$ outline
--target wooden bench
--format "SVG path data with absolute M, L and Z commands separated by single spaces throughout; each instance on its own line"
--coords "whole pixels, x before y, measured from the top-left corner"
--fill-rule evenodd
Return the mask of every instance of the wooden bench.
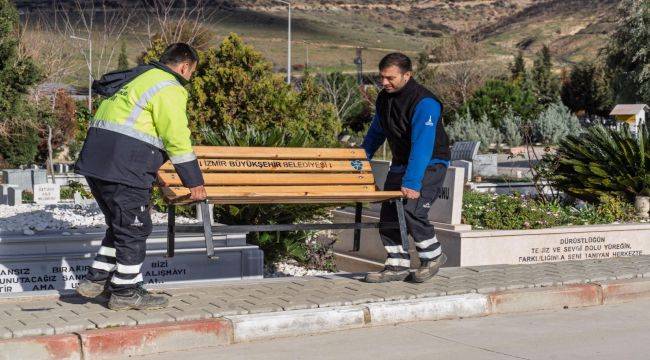
M 280 148 L 260 147 L 218 147 L 196 146 L 194 150 L 204 177 L 207 199 L 199 204 L 203 217 L 203 226 L 175 226 L 175 206 L 191 203 L 189 190 L 183 186 L 171 163 L 163 164 L 157 176 L 165 200 L 168 204 L 168 243 L 167 256 L 174 257 L 174 242 L 176 232 L 204 232 L 207 255 L 214 259 L 213 231 L 223 234 L 256 231 L 278 231 L 344 229 L 355 229 L 354 250 L 358 252 L 360 245 L 360 232 L 362 228 L 399 228 L 404 249 L 408 251 L 408 244 L 401 191 L 381 191 L 377 189 L 370 165 L 363 149 Z M 355 223 L 341 224 L 288 224 L 266 225 L 238 225 L 212 226 L 208 204 L 337 204 L 356 203 Z M 392 201 L 396 203 L 399 222 L 390 224 L 362 223 L 362 203 Z

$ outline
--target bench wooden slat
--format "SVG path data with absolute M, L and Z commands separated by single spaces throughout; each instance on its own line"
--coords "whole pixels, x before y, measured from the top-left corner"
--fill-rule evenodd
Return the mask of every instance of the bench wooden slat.
M 374 176 L 370 173 L 348 174 L 344 173 L 330 174 L 312 174 L 280 173 L 258 174 L 218 173 L 203 173 L 206 186 L 217 185 L 230 185 L 234 186 L 253 185 L 354 185 L 359 184 L 374 185 Z M 166 186 L 183 186 L 179 176 L 175 173 L 159 173 L 159 180 Z
M 323 148 L 287 148 L 265 147 L 229 147 L 207 146 L 197 146 L 193 149 L 198 158 L 244 159 L 323 159 L 328 160 L 361 159 L 366 160 L 366 155 L 364 149 L 357 149 L 345 148 L 341 149 Z
M 272 160 L 259 158 L 243 160 L 209 158 L 211 159 L 199 159 L 199 164 L 202 172 L 289 172 L 293 173 L 302 172 L 311 172 L 315 173 L 332 172 L 371 172 L 371 167 L 369 161 L 355 160 L 336 160 L 332 161 L 322 160 Z M 173 165 L 168 161 L 159 170 L 163 172 L 167 172 L 174 171 Z
M 232 204 L 313 204 L 321 203 L 340 204 L 359 202 L 380 202 L 402 197 L 402 192 L 397 192 L 379 191 L 381 192 L 353 193 L 345 193 L 347 192 L 324 194 L 284 194 L 281 196 L 270 196 L 255 195 L 237 196 L 233 195 L 214 197 L 209 196 L 208 199 L 210 203 L 221 205 Z M 188 200 L 189 194 L 179 197 L 165 197 L 175 204 L 186 204 L 191 202 Z
M 308 194 L 329 194 L 341 192 L 356 193 L 375 192 L 376 189 L 374 185 L 352 185 L 324 186 L 319 186 L 213 186 L 205 187 L 208 197 L 233 196 L 276 196 L 281 199 L 285 194 L 307 195 Z M 189 189 L 182 187 L 170 187 L 171 191 L 178 196 L 189 194 Z

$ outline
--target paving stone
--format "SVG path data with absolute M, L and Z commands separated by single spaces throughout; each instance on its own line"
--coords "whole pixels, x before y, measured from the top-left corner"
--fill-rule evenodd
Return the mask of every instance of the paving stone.
M 63 334 L 67 333 L 78 332 L 97 328 L 96 325 L 88 320 L 79 318 L 69 318 L 69 321 L 62 318 L 47 321 L 47 325 L 48 325 L 54 328 L 54 334 Z
M 7 328 L 3 326 L 1 327 L 0 328 L 0 339 L 8 339 L 12 338 L 13 335 L 11 331 Z
M 152 324 L 157 323 L 173 322 L 174 318 L 169 315 L 164 311 L 167 309 L 161 309 L 159 310 L 131 310 L 124 312 L 125 315 L 137 321 L 138 325 Z
M 317 303 L 320 308 L 329 307 L 333 307 L 346 305 L 346 302 L 340 299 L 330 298 L 325 298 L 317 301 Z
M 443 296 L 447 294 L 445 290 L 441 289 L 431 288 L 429 289 L 424 289 L 417 294 L 415 298 L 429 298 Z
M 282 306 L 275 304 L 260 304 L 262 305 L 258 305 L 242 306 L 245 308 L 249 311 L 250 314 L 261 313 L 266 313 L 283 311 L 283 310 Z
M 183 310 L 178 309 L 174 309 L 166 312 L 166 314 L 173 318 L 176 321 L 188 321 L 208 319 L 213 317 L 211 313 L 201 310 L 203 309 Z
M 127 316 L 126 314 L 118 312 L 114 312 L 105 316 L 101 314 L 93 314 L 87 319 L 95 324 L 99 328 L 105 328 L 121 326 L 132 326 L 137 325 L 137 321 Z
M 466 287 L 454 287 L 446 289 L 447 295 L 458 295 L 471 293 L 475 293 L 476 291 L 475 289 Z
M 11 331 L 14 338 L 21 337 L 29 336 L 52 335 L 54 334 L 54 328 L 46 324 L 41 322 L 29 323 L 25 323 L 21 321 L 16 321 L 2 324 L 6 328 Z
M 240 315 L 249 314 L 248 310 L 240 307 L 234 308 L 222 308 L 217 306 L 213 306 L 209 307 L 207 306 L 200 309 L 209 313 L 214 317 L 219 317 L 235 315 Z

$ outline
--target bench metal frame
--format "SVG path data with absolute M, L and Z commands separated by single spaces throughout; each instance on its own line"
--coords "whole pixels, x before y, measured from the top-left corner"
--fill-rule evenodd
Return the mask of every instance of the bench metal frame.
M 356 203 L 355 210 L 355 222 L 331 224 L 322 223 L 312 224 L 284 224 L 262 225 L 226 225 L 212 226 L 212 221 L 209 209 L 209 201 L 204 201 L 197 204 L 201 208 L 202 218 L 202 225 L 176 225 L 175 221 L 176 205 L 168 203 L 168 221 L 167 252 L 166 256 L 172 258 L 175 254 L 175 238 L 176 232 L 189 233 L 204 233 L 207 257 L 211 259 L 218 259 L 214 254 L 213 233 L 219 233 L 223 234 L 249 232 L 279 231 L 314 230 L 329 230 L 354 229 L 354 238 L 353 251 L 360 251 L 361 230 L 370 228 L 399 229 L 403 249 L 408 252 L 409 244 L 404 212 L 403 198 L 397 198 L 388 201 L 396 203 L 398 223 L 362 223 L 362 203 Z

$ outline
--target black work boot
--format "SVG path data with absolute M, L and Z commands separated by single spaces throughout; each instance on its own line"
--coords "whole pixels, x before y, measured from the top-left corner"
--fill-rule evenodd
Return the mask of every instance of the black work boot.
M 363 281 L 370 283 L 379 283 L 395 281 L 403 281 L 408 277 L 410 273 L 410 269 L 398 269 L 386 268 L 380 272 L 368 273 Z
M 127 310 L 131 309 L 138 310 L 143 310 L 165 308 L 168 304 L 168 297 L 163 295 L 153 295 L 141 286 L 138 287 L 119 292 L 113 292 L 108 303 L 108 308 L 114 310 Z
M 443 252 L 439 257 L 433 260 L 422 262 L 420 267 L 414 272 L 412 278 L 411 278 L 413 282 L 420 283 L 430 279 L 437 274 L 441 266 L 445 263 L 447 259 L 446 255 Z
M 110 298 L 110 293 L 107 289 L 107 280 L 95 281 L 85 279 L 80 281 L 78 285 L 75 290 L 81 296 L 85 298 L 93 298 L 102 297 L 106 299 Z

